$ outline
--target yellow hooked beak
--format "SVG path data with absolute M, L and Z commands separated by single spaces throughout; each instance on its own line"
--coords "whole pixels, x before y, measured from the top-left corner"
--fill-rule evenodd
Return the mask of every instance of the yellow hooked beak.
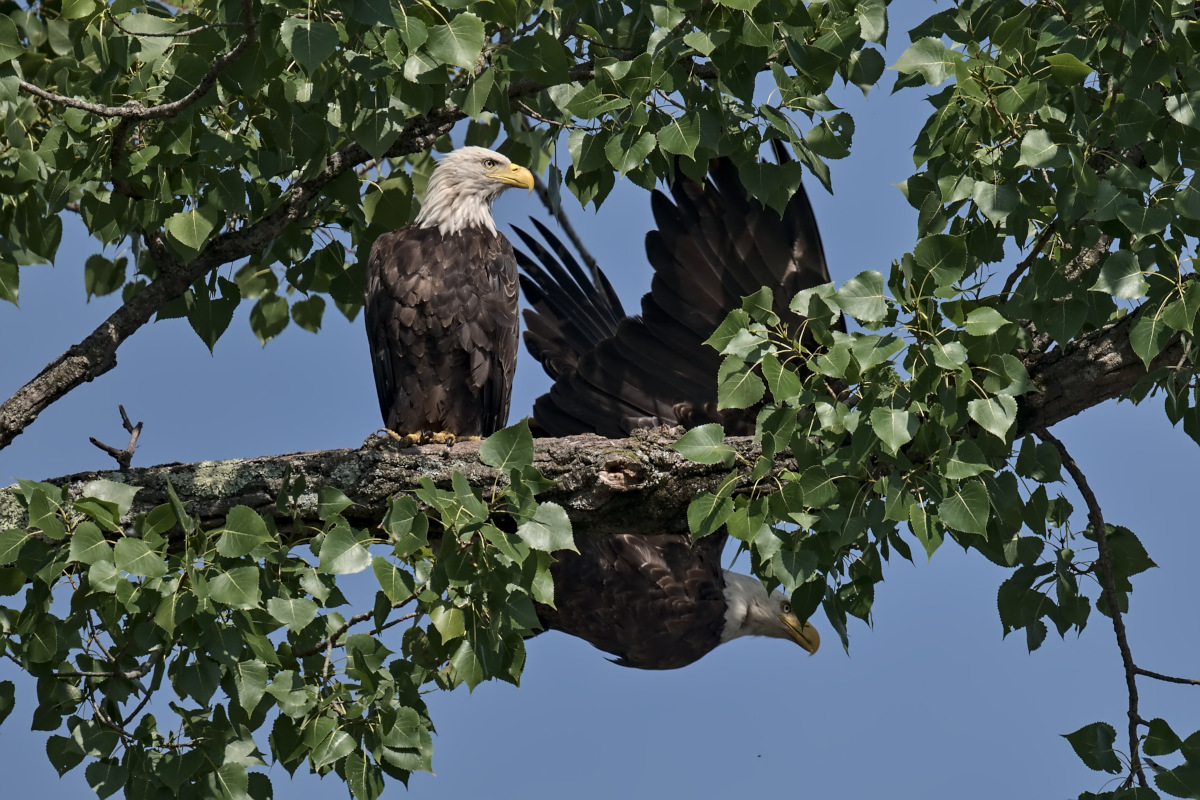
M 805 650 L 811 655 L 816 653 L 820 645 L 820 637 L 816 628 L 806 621 L 802 623 L 793 613 L 779 616 L 780 620 L 788 630 L 789 638 Z
M 534 179 L 532 173 L 526 168 L 515 164 L 494 172 L 487 173 L 488 177 L 495 179 L 509 186 L 525 188 L 531 192 L 534 187 Z

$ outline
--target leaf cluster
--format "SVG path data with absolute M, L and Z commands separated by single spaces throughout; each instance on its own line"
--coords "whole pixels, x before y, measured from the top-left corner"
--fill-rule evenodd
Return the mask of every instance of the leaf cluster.
M 60 775 L 85 763 L 85 777 L 101 798 L 122 790 L 129 796 L 270 797 L 269 764 L 340 776 L 356 798 L 377 798 L 389 777 L 406 783 L 411 771 L 431 769 L 433 727 L 422 694 L 432 688 L 474 687 L 489 677 L 518 682 L 525 657 L 523 638 L 540 629 L 534 602 L 553 603 L 550 552 L 573 547 L 570 524 L 561 507 L 534 499 L 547 484 L 532 465 L 533 449 L 528 427 L 522 422 L 484 441 L 480 456 L 509 478 L 485 496 L 456 473 L 450 488 L 425 482 L 415 498 L 397 496 L 378 529 L 355 529 L 342 514 L 352 503 L 336 489 L 309 490 L 301 480 L 286 480 L 273 512 L 315 502 L 322 527 L 299 535 L 277 527 L 276 516 L 238 505 L 220 525 L 206 529 L 170 491 L 171 501 L 130 521 L 127 516 L 138 487 L 97 480 L 73 500 L 54 485 L 24 481 L 19 485 L 31 528 L 0 532 L 0 594 L 26 591 L 22 608 L 0 607 L 0 649 L 39 681 L 33 728 L 52 732 L 46 751 Z M 350 597 L 363 592 L 368 574 L 376 587 L 356 602 L 371 610 L 350 616 L 341 576 L 359 575 Z M 13 684 L 0 685 L 0 721 L 14 708 Z

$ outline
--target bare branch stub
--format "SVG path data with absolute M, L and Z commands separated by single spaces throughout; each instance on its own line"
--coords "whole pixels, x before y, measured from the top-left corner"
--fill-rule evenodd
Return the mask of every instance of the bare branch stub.
M 117 461 L 119 470 L 126 471 L 130 469 L 133 455 L 142 429 L 143 424 L 140 420 L 136 425 L 131 423 L 123 405 L 119 404 L 118 408 L 121 416 L 124 429 L 130 434 L 130 440 L 126 448 L 119 450 L 98 440 L 94 437 L 88 437 L 91 443 L 112 457 Z

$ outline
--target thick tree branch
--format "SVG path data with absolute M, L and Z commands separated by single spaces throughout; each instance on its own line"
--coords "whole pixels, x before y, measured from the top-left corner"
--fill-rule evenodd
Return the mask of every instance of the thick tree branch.
M 1128 335 L 1139 316 L 1133 314 L 1080 337 L 1048 353 L 1032 356 L 1025 361 L 1035 391 L 1020 397 L 1017 424 L 1020 433 L 1048 427 L 1105 401 L 1128 393 L 1150 372 L 1179 364 L 1186 359 L 1186 346 L 1181 337 L 1175 336 L 1153 361 L 1149 371 L 1133 350 Z
M 423 476 L 449 488 L 452 473 L 458 469 L 473 486 L 489 490 L 502 476 L 478 460 L 478 442 L 465 442 L 448 449 L 439 444 L 398 450 L 390 441 L 358 449 L 320 451 L 242 460 L 161 465 L 156 467 L 82 473 L 52 480 L 77 495 L 86 482 L 102 478 L 144 487 L 136 496 L 130 514 L 143 513 L 168 501 L 167 482 L 204 522 L 218 522 L 237 504 L 275 517 L 282 526 L 291 526 L 291 515 L 275 507 L 289 473 L 292 485 L 302 476 L 309 490 L 297 500 L 301 524 L 317 523 L 317 491 L 324 486 L 340 489 L 356 504 L 342 513 L 355 525 L 374 525 L 383 517 L 389 495 L 414 490 Z M 729 472 L 721 464 L 709 466 L 689 462 L 669 447 L 682 430 L 648 430 L 631 439 L 611 440 L 592 435 L 536 440 L 535 466 L 556 484 L 538 497 L 566 507 L 579 533 L 686 531 L 686 508 L 697 492 L 716 489 Z M 0 530 L 25 525 L 24 512 L 10 489 L 0 489 Z M 728 440 L 751 463 L 760 447 L 747 437 Z M 781 458 L 779 468 L 797 466 Z

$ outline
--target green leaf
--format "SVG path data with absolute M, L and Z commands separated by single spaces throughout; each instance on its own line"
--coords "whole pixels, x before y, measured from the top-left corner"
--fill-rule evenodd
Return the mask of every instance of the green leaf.
M 956 442 L 952 448 L 945 465 L 944 477 L 951 480 L 961 480 L 983 473 L 993 471 L 979 447 L 974 441 L 968 439 Z
M 306 299 L 296 302 L 291 306 L 292 320 L 301 328 L 312 333 L 316 333 L 320 330 L 323 314 L 326 304 L 324 298 L 319 295 L 313 295 Z
M 245 609 L 256 607 L 259 603 L 259 568 L 255 566 L 243 566 L 234 568 L 211 577 L 208 582 L 208 592 L 211 600 L 234 608 Z
M 433 608 L 429 613 L 430 620 L 444 643 L 460 637 L 465 633 L 465 622 L 462 610 L 453 606 L 440 605 Z
M 720 497 L 709 492 L 702 492 L 693 499 L 688 508 L 688 516 L 689 528 L 695 539 L 715 532 L 728 521 L 734 510 L 733 501 L 727 497 Z
M 1113 749 L 1117 731 L 1110 725 L 1102 722 L 1096 722 L 1064 736 L 1082 761 L 1091 769 L 1118 775 L 1122 770 L 1120 759 Z
M 176 213 L 165 221 L 164 226 L 169 242 L 185 260 L 190 261 L 198 255 L 204 244 L 217 225 L 220 218 L 219 210 L 210 205 L 204 205 L 199 207 Z
M 943 540 L 941 535 L 925 509 L 918 501 L 914 500 L 909 504 L 907 517 L 911 530 L 921 543 L 927 554 L 927 558 L 931 558 L 933 554 L 939 547 Z
M 237 663 L 232 672 L 239 703 L 243 709 L 249 712 L 254 710 L 263 696 L 268 682 L 268 672 L 267 665 L 261 661 L 256 659 Z
M 250 312 L 249 321 L 251 328 L 255 335 L 263 345 L 280 334 L 286 327 L 289 321 L 289 307 L 286 299 L 274 294 L 268 294 L 260 298 Z
M 634 129 L 630 128 L 623 131 L 621 135 L 609 139 L 605 146 L 605 155 L 609 163 L 622 175 L 642 165 L 656 146 L 656 136 L 647 130 L 639 134 Z
M 83 18 L 92 14 L 96 6 L 95 0 L 63 0 L 61 11 L 61 18 L 69 20 Z M 101 795 L 102 798 L 107 795 Z
M 115 564 L 118 570 L 134 575 L 149 578 L 159 578 L 167 572 L 167 566 L 162 555 L 151 549 L 147 543 L 139 539 L 123 538 L 116 543 L 114 551 Z
M 774 354 L 769 353 L 764 356 L 762 363 L 762 369 L 773 398 L 776 403 L 790 403 L 796 401 L 803 387 L 801 380 L 795 371 L 789 367 L 784 366 Z
M 925 237 L 913 248 L 913 259 L 915 264 L 923 269 L 933 280 L 936 287 L 950 286 L 962 278 L 967 268 L 967 247 L 964 237 L 946 234 L 934 234 Z M 924 291 L 928 293 L 930 289 L 925 286 Z
M 762 379 L 755 374 L 750 366 L 737 356 L 729 355 L 723 361 L 718 372 L 718 404 L 720 408 L 747 408 L 759 402 L 765 395 L 766 387 Z
M 1017 409 L 1016 399 L 1008 395 L 1000 395 L 992 398 L 972 400 L 968 404 L 968 413 L 971 418 L 985 429 L 1003 441 L 1007 440 L 1008 433 L 1015 420 Z
M 121 288 L 125 282 L 125 269 L 127 261 L 124 257 L 112 262 L 98 253 L 88 257 L 85 262 L 84 277 L 86 296 L 89 301 L 94 296 L 105 296 Z
M 0 725 L 7 718 L 15 706 L 15 685 L 11 680 L 0 681 Z
M 1200 91 L 1193 91 L 1186 94 L 1173 95 L 1166 98 L 1165 106 L 1168 113 L 1172 118 L 1181 124 L 1193 128 L 1200 128 Z
M 368 537 L 360 537 L 348 526 L 341 524 L 334 527 L 326 535 L 320 547 L 319 571 L 328 574 L 352 574 L 363 571 L 371 566 L 372 560 L 368 547 Z
M 690 461 L 701 464 L 713 464 L 720 463 L 731 465 L 735 455 L 733 448 L 723 442 L 724 432 L 722 426 L 716 422 L 698 426 L 688 431 L 670 447 Z
M 1145 280 L 1136 255 L 1128 250 L 1119 250 L 1107 254 L 1095 283 L 1090 287 L 1091 291 L 1103 292 L 1121 299 L 1137 299 L 1145 296 L 1150 286 Z
M 1046 169 L 1064 165 L 1070 161 L 1069 153 L 1053 142 L 1048 132 L 1042 129 L 1032 129 L 1022 138 L 1020 149 L 1020 159 L 1017 164 L 1023 164 L 1035 169 Z
M 471 691 L 484 680 L 485 676 L 484 668 L 471 642 L 467 639 L 463 639 L 455 652 L 451 657 L 450 663 L 459 679 L 466 683 Z
M 532 519 L 521 523 L 517 529 L 517 534 L 530 548 L 550 553 L 564 549 L 578 552 L 573 540 L 571 523 L 564 509 L 555 503 L 547 502 L 540 504 Z
M 982 307 L 973 310 L 968 314 L 965 325 L 965 330 L 969 335 L 980 336 L 990 336 L 1009 323 L 1003 315 L 991 307 Z
M 332 764 L 354 752 L 356 745 L 354 737 L 342 729 L 335 728 L 328 733 L 311 753 L 312 764 L 314 769 L 319 769 L 324 766 Z
M 1011 186 L 980 181 L 975 184 L 972 196 L 980 210 L 986 218 L 995 224 L 1000 224 L 1017 208 L 1019 196 L 1016 190 Z
M 226 557 L 235 558 L 247 555 L 260 545 L 270 541 L 272 537 L 260 515 L 248 507 L 240 505 L 230 509 L 217 544 L 217 552 Z
M 870 422 L 873 430 L 890 453 L 894 454 L 914 437 L 919 426 L 919 422 L 915 416 L 909 412 L 898 409 L 882 407 L 877 407 L 870 413 Z
M 433 57 L 444 63 L 469 69 L 475 66 L 484 44 L 484 24 L 475 14 L 467 12 L 458 15 L 447 24 L 434 25 L 428 29 L 428 37 L 425 48 Z
M 883 320 L 887 314 L 888 307 L 884 295 L 884 278 L 880 272 L 872 270 L 862 272 L 844 284 L 835 294 L 838 303 L 843 310 L 858 320 L 866 322 L 877 322 Z
M 925 37 L 912 44 L 901 56 L 892 68 L 901 73 L 920 73 L 930 85 L 937 86 L 953 73 L 955 67 L 962 59 L 962 55 L 945 47 L 939 38 Z
M 479 446 L 479 458 L 485 464 L 505 472 L 514 469 L 521 469 L 532 464 L 534 457 L 534 447 L 527 419 L 523 419 L 515 424 L 502 429 L 488 437 Z
M 1142 308 L 1130 331 L 1130 343 L 1133 350 L 1148 368 L 1150 364 L 1166 345 L 1173 333 L 1164 316 L 1164 305 L 1155 307 L 1147 303 Z
M 240 300 L 240 291 L 235 283 L 222 277 L 217 279 L 221 297 L 210 296 L 209 291 L 202 287 L 194 295 L 191 307 L 186 314 L 189 324 L 209 349 L 211 353 L 216 343 L 232 321 L 233 314 Z
M 989 501 L 986 487 L 980 481 L 970 481 L 962 484 L 960 489 L 939 505 L 939 514 L 943 522 L 950 528 L 966 533 L 985 535 L 989 513 Z
M 110 796 L 123 788 L 127 778 L 127 769 L 111 758 L 90 763 L 85 770 L 85 777 L 88 784 L 101 800 Z M 86 0 L 89 4 L 92 0 Z
M 347 508 L 355 504 L 345 494 L 335 487 L 325 486 L 318 491 L 318 517 L 322 520 L 328 522 Z
M 288 17 L 279 28 L 280 37 L 288 51 L 309 74 L 315 73 L 332 55 L 338 44 L 338 33 L 333 25 L 317 20 Z
M 115 564 L 114 547 L 107 541 L 98 527 L 93 522 L 85 521 L 76 527 L 71 536 L 69 552 L 69 557 L 71 561 L 82 563 L 90 565 L 103 560 Z
M 700 140 L 700 125 L 698 113 L 689 112 L 677 117 L 671 118 L 657 133 L 657 145 L 665 153 L 693 158 L 695 154 L 695 150 Z
M 1051 77 L 1056 81 L 1067 86 L 1074 86 L 1082 83 L 1094 70 L 1075 56 L 1069 53 L 1061 53 L 1045 57 L 1046 62 L 1050 65 Z
M 1149 723 L 1149 728 L 1142 747 L 1144 754 L 1152 756 L 1159 756 L 1169 754 L 1178 751 L 1184 742 L 1175 734 L 1166 721 L 1160 718 L 1154 718 Z
M 299 632 L 315 619 L 319 608 L 315 602 L 307 598 L 274 597 L 268 600 L 266 605 L 268 613 L 275 619 L 293 632 Z
M 134 496 L 143 487 L 102 479 L 90 481 L 81 488 L 80 493 L 83 498 L 92 498 L 113 504 L 116 508 L 118 517 L 124 517 L 131 509 Z
M 5 14 L 0 16 L 0 64 L 5 63 L 18 57 L 25 52 L 25 48 L 21 45 L 18 30 L 11 17 Z
M 19 291 L 19 269 L 17 265 L 0 258 L 0 298 L 15 305 L 18 303 Z M 8 18 L 0 15 L 0 21 Z
M 415 587 L 413 577 L 390 560 L 380 556 L 373 557 L 372 568 L 380 587 L 391 603 L 400 603 L 414 595 Z

